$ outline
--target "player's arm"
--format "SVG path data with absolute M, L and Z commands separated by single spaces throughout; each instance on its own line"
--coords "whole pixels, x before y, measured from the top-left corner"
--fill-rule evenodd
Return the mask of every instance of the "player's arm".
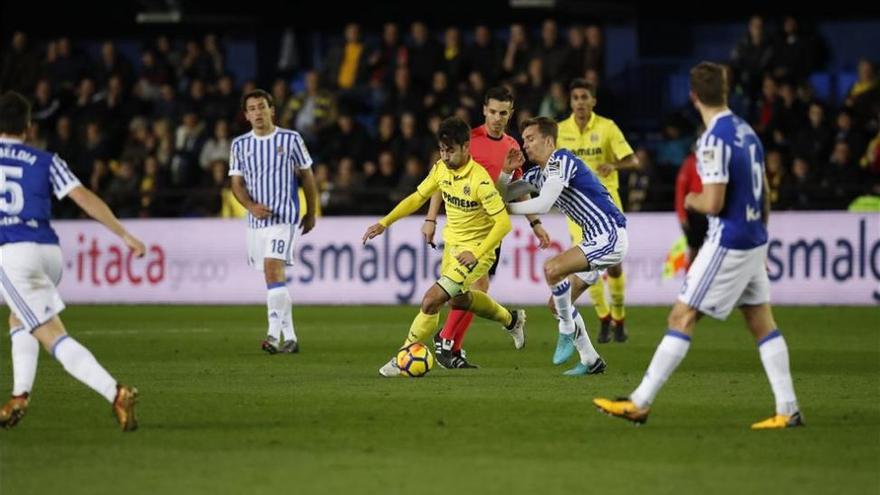
M 685 196 L 685 201 L 684 205 L 686 209 L 708 215 L 717 216 L 723 208 L 726 192 L 727 183 L 711 183 L 703 185 L 703 189 L 701 193 L 690 193 Z
M 80 185 L 73 188 L 68 195 L 79 207 L 91 217 L 101 223 L 109 230 L 122 239 L 129 248 L 132 249 L 137 257 L 142 257 L 145 253 L 145 244 L 126 230 L 106 203 L 91 191 Z
M 543 214 L 548 213 L 564 189 L 565 185 L 561 177 L 550 176 L 545 182 L 538 196 L 538 197 L 521 202 L 511 203 L 508 206 L 509 212 L 513 214 Z
M 365 244 L 370 239 L 382 234 L 389 226 L 398 220 L 413 213 L 421 207 L 439 188 L 439 184 L 436 177 L 437 164 L 428 175 L 419 185 L 416 191 L 398 203 L 394 209 L 382 219 L 368 228 L 361 241 Z
M 616 158 L 611 163 L 601 164 L 597 167 L 597 171 L 601 177 L 606 176 L 615 169 L 619 171 L 636 170 L 641 166 L 638 158 L 625 138 L 617 125 L 612 123 L 611 135 L 608 145 L 611 149 L 612 155 Z
M 316 181 L 311 168 L 304 168 L 300 170 L 300 178 L 302 182 L 304 192 L 307 205 L 306 212 L 302 219 L 301 225 L 303 235 L 309 232 L 314 228 L 316 221 L 316 215 L 318 200 L 318 191 Z
M 254 202 L 247 190 L 245 181 L 243 176 L 239 175 L 231 175 L 231 187 L 233 194 L 238 202 L 245 208 L 255 217 L 259 219 L 263 219 L 269 217 L 272 212 L 267 206 Z
M 494 220 L 493 227 L 481 243 L 473 252 L 475 258 L 479 259 L 483 256 L 497 247 L 503 239 L 512 229 L 512 224 L 508 213 L 502 204 L 500 210 L 490 217 Z
M 436 229 L 437 219 L 442 201 L 442 197 L 440 191 L 436 191 L 431 196 L 428 211 L 424 222 L 421 231 L 423 235 L 425 242 L 433 247 L 434 245 L 433 241 Z

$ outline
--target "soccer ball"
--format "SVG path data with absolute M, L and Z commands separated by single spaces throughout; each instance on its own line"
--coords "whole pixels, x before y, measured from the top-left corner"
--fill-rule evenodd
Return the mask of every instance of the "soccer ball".
M 433 352 L 427 347 L 421 343 L 417 342 L 409 345 L 401 349 L 398 353 L 396 358 L 398 366 L 402 376 L 415 377 L 421 377 L 428 373 L 432 368 L 434 364 Z

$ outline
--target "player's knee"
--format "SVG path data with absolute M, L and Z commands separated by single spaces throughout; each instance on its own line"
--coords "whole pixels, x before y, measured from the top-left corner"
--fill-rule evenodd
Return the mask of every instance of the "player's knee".
M 696 312 L 676 306 L 669 314 L 667 322 L 668 328 L 679 330 L 691 329 L 696 322 Z
M 545 279 L 548 284 L 555 284 L 562 280 L 561 270 L 558 263 L 551 259 L 544 263 L 544 273 Z
M 622 266 L 620 265 L 616 265 L 614 266 L 610 267 L 607 269 L 607 273 L 610 277 L 614 278 L 617 278 L 621 276 L 623 272 L 622 271 Z
M 448 298 L 444 297 L 432 290 L 427 293 L 423 298 L 421 305 L 421 311 L 426 314 L 434 314 L 438 313 L 441 307 L 447 302 Z
M 466 310 L 470 308 L 471 304 L 471 297 L 469 292 L 464 294 L 460 294 L 450 300 L 450 306 L 454 309 L 462 310 Z

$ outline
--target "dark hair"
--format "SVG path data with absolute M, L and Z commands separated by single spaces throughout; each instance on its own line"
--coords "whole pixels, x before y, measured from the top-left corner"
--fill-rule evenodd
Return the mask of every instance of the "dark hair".
M 540 116 L 527 119 L 521 123 L 520 128 L 521 134 L 527 128 L 534 125 L 538 127 L 538 132 L 545 137 L 552 137 L 555 142 L 558 135 L 558 124 L 553 120 L 547 117 Z
M 488 104 L 490 99 L 503 102 L 510 102 L 513 106 L 514 97 L 511 91 L 507 87 L 503 86 L 497 86 L 489 89 L 486 93 L 484 99 L 484 105 Z
M 19 135 L 26 132 L 30 122 L 31 106 L 27 99 L 19 93 L 13 91 L 9 91 L 0 96 L 0 133 Z
M 699 101 L 705 105 L 717 107 L 726 104 L 727 96 L 727 84 L 726 75 L 724 67 L 718 64 L 710 62 L 702 62 L 690 70 L 690 83 L 691 89 Z
M 243 95 L 241 101 L 241 107 L 242 111 L 246 111 L 246 103 L 248 99 L 255 98 L 261 98 L 265 100 L 269 108 L 274 108 L 274 100 L 271 94 L 261 89 L 255 89 Z
M 465 121 L 458 117 L 449 117 L 442 121 L 437 132 L 437 138 L 439 142 L 447 146 L 462 145 L 470 141 L 470 128 Z
M 594 85 L 583 78 L 574 78 L 570 83 L 568 89 L 569 93 L 576 89 L 584 89 L 588 91 L 592 97 L 596 97 L 596 89 Z

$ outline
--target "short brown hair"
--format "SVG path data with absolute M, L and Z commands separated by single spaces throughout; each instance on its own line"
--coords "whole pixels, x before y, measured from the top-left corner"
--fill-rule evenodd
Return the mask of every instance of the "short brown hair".
M 241 107 L 242 111 L 246 111 L 246 103 L 248 99 L 255 98 L 261 98 L 265 100 L 269 108 L 274 108 L 274 100 L 271 94 L 261 89 L 255 89 L 243 95 L 241 101 Z
M 470 141 L 470 128 L 466 122 L 459 117 L 449 117 L 442 121 L 438 129 L 437 136 L 439 142 L 447 146 L 463 145 Z
M 690 70 L 690 85 L 692 91 L 700 102 L 706 105 L 715 107 L 725 105 L 727 100 L 728 85 L 726 78 L 726 72 L 723 66 L 710 62 L 702 62 Z
M 524 132 L 529 127 L 534 125 L 538 127 L 538 132 L 545 137 L 551 136 L 555 142 L 557 140 L 558 132 L 558 124 L 553 120 L 547 117 L 541 116 L 527 119 L 522 122 L 520 126 L 520 133 Z

